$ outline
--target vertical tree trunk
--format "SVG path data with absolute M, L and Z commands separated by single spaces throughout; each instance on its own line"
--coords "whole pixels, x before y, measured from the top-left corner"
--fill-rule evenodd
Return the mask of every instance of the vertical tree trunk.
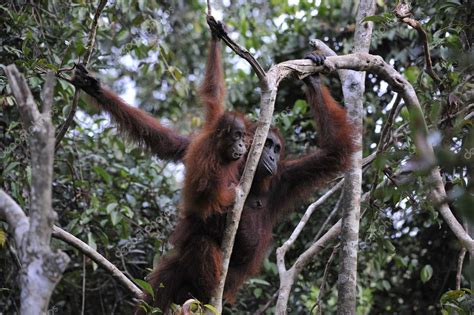
M 15 98 L 18 105 L 24 129 L 28 133 L 31 156 L 31 163 L 32 175 L 30 197 L 30 215 L 28 229 L 25 231 L 27 223 L 19 229 L 17 223 L 11 219 L 9 223 L 14 229 L 15 239 L 22 267 L 20 271 L 21 305 L 20 313 L 24 315 L 46 314 L 51 294 L 59 281 L 69 261 L 68 257 L 65 253 L 53 251 L 50 245 L 53 224 L 57 216 L 52 207 L 52 188 L 54 149 L 54 127 L 51 120 L 51 108 L 53 101 L 55 78 L 54 73 L 48 72 L 43 92 L 42 112 L 38 110 L 36 103 L 23 75 L 19 72 L 15 65 L 8 65 L 5 71 Z M 28 220 L 19 206 L 4 193 L 0 190 L 0 197 L 3 211 L 14 211 L 23 221 L 28 222 Z
M 338 314 L 356 314 L 356 301 L 357 261 L 359 232 L 360 204 L 362 177 L 362 141 L 363 119 L 363 96 L 365 89 L 365 72 L 348 71 L 346 76 L 343 81 L 343 91 L 345 103 L 349 114 L 355 127 L 354 139 L 359 148 L 352 156 L 351 166 L 345 175 L 345 182 L 344 193 L 342 201 L 342 207 L 343 211 L 342 220 L 340 259 L 340 268 L 338 282 Z M 354 52 L 368 52 L 370 47 L 372 28 L 372 22 L 361 22 L 366 16 L 374 15 L 375 11 L 375 4 L 374 0 L 361 0 L 356 20 L 357 25 L 354 40 Z

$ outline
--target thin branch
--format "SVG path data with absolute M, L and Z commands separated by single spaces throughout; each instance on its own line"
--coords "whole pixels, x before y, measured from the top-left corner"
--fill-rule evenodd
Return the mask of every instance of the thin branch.
M 410 26 L 416 30 L 421 39 L 423 43 L 426 70 L 430 77 L 438 83 L 442 81 L 440 79 L 437 75 L 433 70 L 428 41 L 429 41 L 427 33 L 422 26 L 420 22 L 411 17 L 411 8 L 409 4 L 405 1 L 400 1 L 395 8 L 394 12 L 400 22 L 404 23 Z
M 84 242 L 66 231 L 57 226 L 53 226 L 53 237 L 63 241 L 68 244 L 77 249 L 84 255 L 92 259 L 93 261 L 106 270 L 118 281 L 133 294 L 138 298 L 141 298 L 142 291 L 129 279 L 114 265 L 99 253 Z
M 343 185 L 344 180 L 341 180 L 329 190 L 315 202 L 308 207 L 300 221 L 292 233 L 288 240 L 284 242 L 282 246 L 278 248 L 276 252 L 277 258 L 277 266 L 280 274 L 286 272 L 285 263 L 285 255 L 288 250 L 294 243 L 303 229 L 313 212 L 335 193 L 335 192 L 339 190 Z
M 318 313 L 323 315 L 321 302 L 323 297 L 325 293 L 325 286 L 329 268 L 337 253 L 339 249 L 340 245 L 341 244 L 339 244 L 334 247 L 332 252 L 327 262 L 325 267 L 321 284 L 316 304 L 313 307 L 310 313 L 312 314 L 312 310 L 317 306 L 318 306 Z
M 91 28 L 88 39 L 87 50 L 84 56 L 83 61 L 84 66 L 87 67 L 91 57 L 95 44 L 96 35 L 98 26 L 98 21 L 102 12 L 104 8 L 107 3 L 107 0 L 101 0 L 95 13 L 94 18 L 91 24 Z M 70 111 L 64 123 L 61 128 L 56 137 L 56 142 L 55 149 L 57 150 L 60 145 L 62 140 L 73 121 L 76 112 L 80 94 L 80 89 L 76 89 L 73 98 Z
M 385 123 L 381 132 L 379 142 L 377 146 L 377 152 L 382 152 L 386 147 L 386 143 L 388 139 L 388 134 L 390 130 L 391 130 L 396 117 L 397 117 L 401 109 L 400 105 L 402 98 L 401 96 L 398 92 L 396 98 Z
M 336 192 L 343 186 L 344 180 L 343 177 L 322 196 L 317 200 L 308 206 L 303 216 L 297 226 L 292 233 L 288 240 L 283 243 L 276 251 L 277 259 L 277 266 L 280 272 L 282 271 L 286 271 L 285 260 L 285 256 L 287 252 L 293 245 L 306 224 L 313 213 L 319 207 L 326 201 Z M 317 241 L 328 224 L 339 208 L 340 198 L 336 205 L 331 213 L 327 218 L 314 238 L 314 242 Z M 375 160 L 376 156 L 375 152 L 363 159 L 363 167 L 367 166 Z
M 81 311 L 81 315 L 84 315 L 85 308 L 86 294 L 86 257 L 87 256 L 83 255 L 82 264 L 82 287 L 82 292 Z
M 211 2 L 210 0 L 207 0 L 207 15 L 211 16 L 212 15 L 212 11 Z
M 262 87 L 266 87 L 266 74 L 262 67 L 258 62 L 248 50 L 242 47 L 230 38 L 224 28 L 222 22 L 216 20 L 211 15 L 208 19 L 208 23 L 211 29 L 218 37 L 223 40 L 226 45 L 230 48 L 239 56 L 244 59 L 249 63 L 256 74 L 259 80 Z
M 267 303 L 261 306 L 253 315 L 261 315 L 265 314 L 265 312 L 274 302 L 278 296 L 278 291 L 279 293 L 278 289 L 267 302 Z
M 457 266 L 456 281 L 456 290 L 460 290 L 461 286 L 462 279 L 462 275 L 463 265 L 466 253 L 467 253 L 467 249 L 466 248 L 462 248 L 458 258 Z
M 315 242 L 320 238 L 322 234 L 326 229 L 326 228 L 338 212 L 339 212 L 341 204 L 342 197 L 342 193 L 341 193 L 338 200 L 337 200 L 336 204 L 333 208 L 333 209 L 321 226 L 318 231 L 313 240 L 313 242 Z

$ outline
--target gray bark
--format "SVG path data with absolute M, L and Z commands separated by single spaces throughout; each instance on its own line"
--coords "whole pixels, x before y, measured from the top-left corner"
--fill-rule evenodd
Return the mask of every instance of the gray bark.
M 6 68 L 6 73 L 21 114 L 23 125 L 29 136 L 30 143 L 32 178 L 30 197 L 30 216 L 29 220 L 18 205 L 4 192 L 0 190 L 0 213 L 13 229 L 22 267 L 20 271 L 21 303 L 21 315 L 46 314 L 51 295 L 56 285 L 59 281 L 69 261 L 68 256 L 61 252 L 54 252 L 50 247 L 50 243 L 53 224 L 56 218 L 56 214 L 52 208 L 52 184 L 54 149 L 54 127 L 51 122 L 50 111 L 53 100 L 53 93 L 55 80 L 53 72 L 49 72 L 43 90 L 43 112 L 39 112 L 33 97 L 24 77 L 20 74 L 15 65 L 11 65 Z M 16 222 L 18 218 L 22 219 Z
M 343 191 L 342 205 L 341 242 L 339 260 L 338 293 L 338 304 L 337 313 L 341 315 L 356 314 L 357 282 L 357 264 L 359 233 L 360 207 L 360 199 L 362 192 L 362 144 L 363 114 L 364 110 L 363 103 L 363 96 L 365 89 L 365 72 L 347 71 L 344 79 L 342 83 L 342 89 L 344 96 L 344 101 L 350 118 L 354 126 L 354 140 L 359 149 L 353 154 L 350 167 L 345 176 L 345 183 Z M 369 22 L 361 22 L 365 17 L 374 15 L 375 11 L 375 0 L 361 0 L 356 19 L 356 29 L 354 39 L 354 52 L 359 53 L 369 53 L 373 25 Z

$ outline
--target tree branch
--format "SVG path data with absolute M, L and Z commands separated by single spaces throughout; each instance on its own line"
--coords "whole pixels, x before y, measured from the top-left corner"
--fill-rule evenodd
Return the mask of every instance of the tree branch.
M 460 290 L 461 289 L 462 275 L 463 265 L 465 257 L 467 251 L 466 248 L 463 247 L 459 255 L 457 264 L 456 283 L 456 290 Z
M 224 28 L 221 22 L 216 21 L 211 15 L 208 19 L 208 23 L 213 33 L 217 35 L 221 40 L 238 55 L 249 63 L 256 74 L 259 80 L 262 87 L 266 86 L 266 74 L 262 67 L 254 57 L 246 49 L 242 47 L 230 38 Z
M 0 218 L 4 219 L 8 224 L 13 231 L 13 234 L 16 244 L 21 244 L 24 238 L 26 233 L 29 229 L 29 220 L 19 205 L 6 193 L 0 188 Z
M 430 77 L 438 83 L 442 81 L 440 79 L 437 75 L 433 70 L 428 41 L 428 35 L 422 26 L 420 22 L 412 18 L 411 9 L 410 5 L 404 1 L 400 1 L 395 8 L 394 12 L 400 22 L 404 23 L 410 26 L 416 30 L 422 41 L 423 45 L 425 60 L 426 71 Z
M 69 257 L 61 252 L 53 252 L 50 247 L 51 233 L 53 223 L 56 218 L 56 214 L 52 208 L 52 185 L 54 150 L 54 127 L 51 122 L 50 111 L 55 83 L 53 73 L 48 73 L 46 82 L 43 92 L 44 97 L 43 112 L 39 112 L 33 97 L 24 77 L 20 74 L 15 65 L 8 65 L 5 71 L 11 88 L 16 100 L 24 126 L 29 135 L 29 144 L 31 155 L 31 163 L 32 175 L 30 197 L 30 214 L 29 225 L 25 215 L 18 205 L 2 191 L 0 197 L 3 201 L 4 213 L 7 220 L 14 228 L 16 244 L 19 249 L 22 268 L 20 273 L 21 301 L 21 314 L 42 314 L 46 313 L 51 294 L 59 281 L 69 261 Z M 16 217 L 20 221 L 21 226 L 11 220 Z
M 345 179 L 341 203 L 342 212 L 341 231 L 341 243 L 339 255 L 339 272 L 337 284 L 338 296 L 337 315 L 356 314 L 357 288 L 357 266 L 359 231 L 361 212 L 362 178 L 363 136 L 363 124 L 364 108 L 363 104 L 365 88 L 365 72 L 348 71 L 342 82 L 342 90 L 344 97 L 344 102 L 348 112 L 348 116 L 351 120 L 354 128 L 353 138 L 358 150 L 352 154 L 351 164 L 345 174 Z M 356 21 L 356 28 L 354 36 L 354 52 L 369 53 L 373 26 L 373 22 L 363 22 L 364 18 L 375 14 L 375 0 L 360 0 Z
M 53 226 L 53 237 L 63 241 L 68 244 L 77 249 L 84 255 L 92 259 L 93 261 L 106 270 L 127 289 L 138 298 L 141 298 L 143 292 L 128 278 L 114 265 L 99 253 L 84 242 L 73 235 L 64 230 L 57 226 Z

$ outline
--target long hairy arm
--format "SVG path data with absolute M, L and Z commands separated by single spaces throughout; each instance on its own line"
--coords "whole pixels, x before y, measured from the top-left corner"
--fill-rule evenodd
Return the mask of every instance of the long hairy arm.
M 290 211 L 298 201 L 302 201 L 310 195 L 316 187 L 320 186 L 348 167 L 354 147 L 352 136 L 353 128 L 347 117 L 346 110 L 333 99 L 328 89 L 320 83 L 319 75 L 312 75 L 304 80 L 307 87 L 307 98 L 316 121 L 319 133 L 320 147 L 311 153 L 297 159 L 284 161 L 281 164 L 274 187 L 274 201 L 277 209 L 284 211 Z
M 198 91 L 199 97 L 205 107 L 206 113 L 206 124 L 209 125 L 215 122 L 224 112 L 224 100 L 226 91 L 225 87 L 222 62 L 220 41 L 213 36 L 213 37 L 209 45 L 209 50 L 205 73 L 204 79 Z
M 125 134 L 133 141 L 144 146 L 161 159 L 167 160 L 178 161 L 182 160 L 190 142 L 188 137 L 180 135 L 171 129 L 164 126 L 154 117 L 142 110 L 129 105 L 117 95 L 109 89 L 101 84 L 96 78 L 92 77 L 82 65 L 77 65 L 75 73 L 71 81 L 77 88 L 80 88 L 96 100 L 100 108 L 104 111 L 108 113 L 117 124 L 120 130 Z

